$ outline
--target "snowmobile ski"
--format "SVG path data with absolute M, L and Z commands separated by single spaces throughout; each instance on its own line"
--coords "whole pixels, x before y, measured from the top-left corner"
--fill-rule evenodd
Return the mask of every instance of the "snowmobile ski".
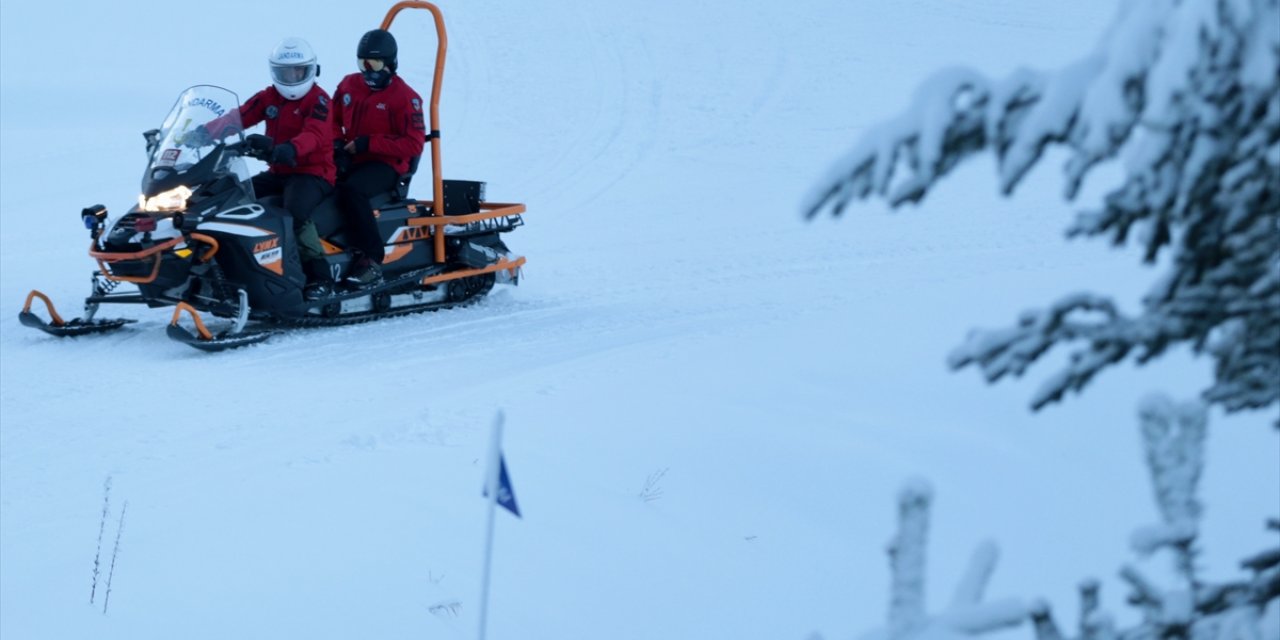
M 63 320 L 48 297 L 37 290 L 33 290 L 29 294 L 19 317 L 20 323 L 58 337 L 68 337 L 113 332 L 137 320 L 124 318 L 106 319 L 78 318 L 68 321 Z M 46 322 L 30 310 L 33 299 L 39 299 L 44 303 L 50 316 L 50 322 Z M 97 305 L 87 305 L 92 306 L 95 311 Z

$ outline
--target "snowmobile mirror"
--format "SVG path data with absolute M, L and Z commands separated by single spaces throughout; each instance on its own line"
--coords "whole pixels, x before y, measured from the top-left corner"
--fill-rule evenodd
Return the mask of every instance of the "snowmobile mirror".
M 143 132 L 144 138 L 146 141 L 146 149 L 148 154 L 152 153 L 159 143 L 160 129 L 152 129 Z

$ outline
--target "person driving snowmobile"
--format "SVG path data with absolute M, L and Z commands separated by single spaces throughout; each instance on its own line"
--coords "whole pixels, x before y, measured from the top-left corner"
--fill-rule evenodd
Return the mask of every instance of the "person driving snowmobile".
M 351 163 L 337 187 L 353 246 L 360 254 L 345 281 L 358 287 L 370 286 L 381 280 L 381 263 L 385 256 L 384 245 L 370 201 L 374 196 L 393 190 L 402 175 L 408 173 L 413 159 L 421 155 L 427 137 L 421 98 L 397 73 L 397 43 L 390 32 L 377 28 L 361 36 L 357 49 L 358 72 L 345 76 L 334 91 L 337 98 L 333 123 L 334 151 L 340 162 Z
M 282 195 L 284 207 L 292 215 L 304 272 L 307 280 L 303 295 L 306 300 L 317 300 L 331 295 L 333 290 L 332 274 L 323 258 L 324 250 L 311 216 L 312 212 L 334 189 L 336 170 L 330 142 L 332 130 L 329 94 L 316 83 L 320 70 L 316 54 L 308 43 L 301 38 L 289 37 L 280 41 L 270 52 L 267 59 L 272 84 L 249 98 L 239 110 L 239 118 L 244 129 L 266 121 L 266 137 L 250 136 L 249 142 L 262 146 L 270 143 L 268 170 L 252 177 L 253 188 L 258 197 Z M 199 146 L 221 137 L 232 118 L 224 115 L 187 133 L 188 145 Z

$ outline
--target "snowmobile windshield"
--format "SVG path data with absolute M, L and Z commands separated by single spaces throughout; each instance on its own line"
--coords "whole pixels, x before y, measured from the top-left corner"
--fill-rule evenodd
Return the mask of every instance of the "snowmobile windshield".
M 155 146 L 151 147 L 148 163 L 142 178 L 141 188 L 145 209 L 154 200 L 162 208 L 179 208 L 178 201 L 184 202 L 191 190 L 229 174 L 250 188 L 248 167 L 242 155 L 228 150 L 226 145 L 244 142 L 244 128 L 240 120 L 238 96 L 230 91 L 216 86 L 200 85 L 189 88 L 181 94 L 161 126 Z

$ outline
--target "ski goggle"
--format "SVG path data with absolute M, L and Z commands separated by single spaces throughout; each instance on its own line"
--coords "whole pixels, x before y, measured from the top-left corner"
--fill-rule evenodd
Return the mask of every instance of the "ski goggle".
M 301 84 L 308 81 L 314 76 L 315 70 L 315 65 L 273 65 L 271 67 L 271 72 L 273 80 L 281 84 L 289 86 Z
M 382 70 L 385 66 L 385 62 L 381 59 L 374 59 L 363 58 L 358 59 L 359 69 L 363 71 L 370 71 L 377 72 Z

